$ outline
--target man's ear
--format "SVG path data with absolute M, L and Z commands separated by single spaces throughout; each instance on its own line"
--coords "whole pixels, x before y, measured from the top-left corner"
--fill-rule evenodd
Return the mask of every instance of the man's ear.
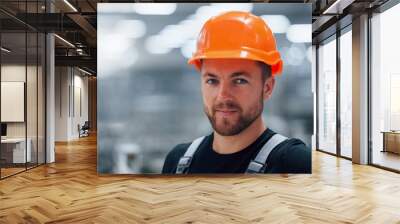
M 264 83 L 264 89 L 263 94 L 264 100 L 269 100 L 272 94 L 274 88 L 275 82 L 275 80 L 274 76 L 272 76 L 268 78 L 267 79 Z

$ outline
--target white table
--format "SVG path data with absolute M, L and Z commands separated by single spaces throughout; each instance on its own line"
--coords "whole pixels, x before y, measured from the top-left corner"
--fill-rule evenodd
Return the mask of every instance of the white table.
M 7 138 L 5 139 L 1 139 L 1 144 L 8 145 L 14 145 L 13 152 L 13 163 L 20 163 L 31 162 L 31 148 L 32 142 L 30 138 L 27 138 L 27 144 L 28 142 L 26 149 L 27 149 L 25 152 L 25 138 Z M 24 160 L 27 159 L 26 161 Z M 26 155 L 25 153 L 26 151 Z

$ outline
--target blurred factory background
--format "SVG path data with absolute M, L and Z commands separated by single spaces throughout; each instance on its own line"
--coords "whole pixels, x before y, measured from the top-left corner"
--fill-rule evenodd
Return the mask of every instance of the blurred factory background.
M 313 101 L 311 73 L 312 52 L 311 47 L 311 4 L 298 4 L 288 8 L 286 4 L 238 3 L 214 3 L 210 4 L 190 3 L 175 3 L 149 4 L 101 3 L 97 7 L 97 45 L 99 54 L 97 54 L 98 106 L 98 172 L 103 173 L 160 173 L 166 154 L 177 144 L 191 141 L 200 136 L 210 134 L 212 130 L 207 117 L 204 115 L 200 89 L 200 78 L 196 70 L 187 64 L 187 60 L 194 51 L 196 38 L 204 22 L 212 16 L 224 11 L 233 10 L 249 11 L 263 18 L 271 28 L 277 40 L 277 45 L 284 62 L 283 76 L 278 76 L 272 99 L 265 104 L 264 119 L 268 127 L 280 133 L 303 140 L 311 148 L 311 137 L 313 130 Z

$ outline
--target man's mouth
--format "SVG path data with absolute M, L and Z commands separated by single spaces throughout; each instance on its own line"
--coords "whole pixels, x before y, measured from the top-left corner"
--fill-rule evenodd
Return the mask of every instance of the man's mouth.
M 236 110 L 216 110 L 216 113 L 218 113 L 223 116 L 230 116 L 237 112 Z

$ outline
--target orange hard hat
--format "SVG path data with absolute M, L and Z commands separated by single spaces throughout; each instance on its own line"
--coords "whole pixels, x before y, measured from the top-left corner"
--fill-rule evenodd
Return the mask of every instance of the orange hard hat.
M 260 61 L 270 65 L 272 74 L 281 74 L 283 65 L 280 55 L 276 48 L 276 42 L 272 32 L 263 19 L 248 12 L 230 11 L 211 18 L 203 26 L 197 40 L 197 50 L 189 60 L 188 63 L 193 65 L 200 71 L 200 60 L 210 58 L 240 58 Z

